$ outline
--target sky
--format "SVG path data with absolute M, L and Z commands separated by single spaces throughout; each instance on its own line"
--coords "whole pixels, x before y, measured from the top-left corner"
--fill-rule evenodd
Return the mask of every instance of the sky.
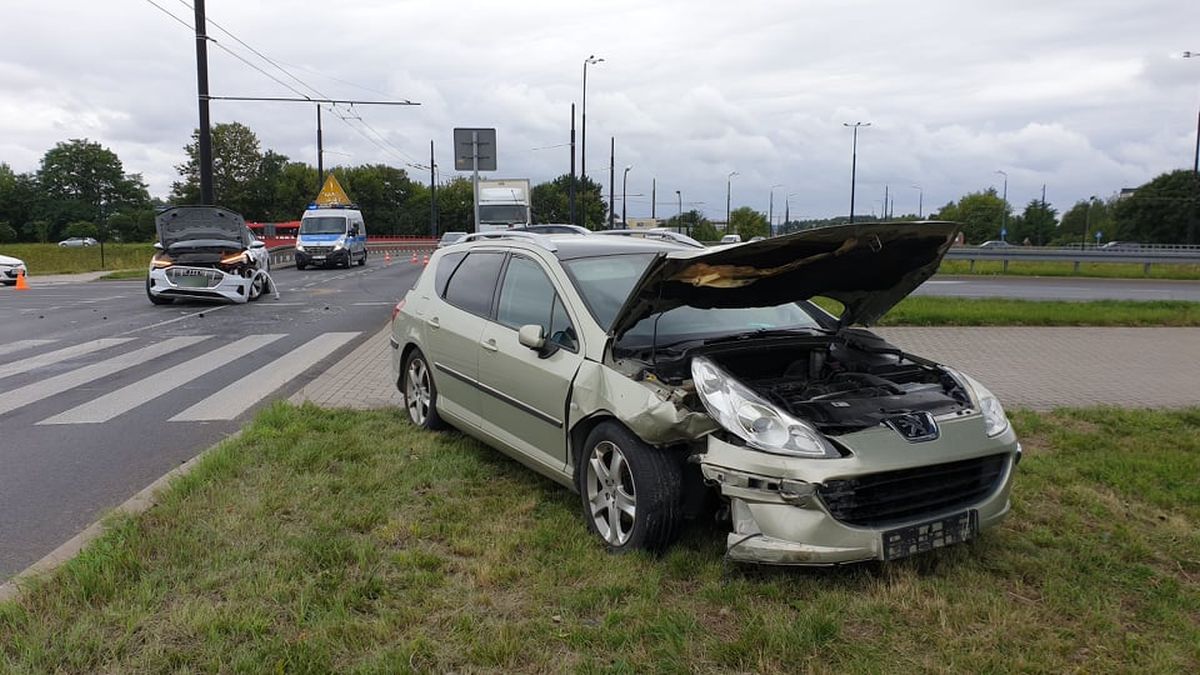
M 610 139 L 615 138 L 616 198 L 628 165 L 628 217 L 651 215 L 651 179 L 657 180 L 657 216 L 695 208 L 723 220 L 728 186 L 734 208 L 746 205 L 782 220 L 785 201 L 793 219 L 845 215 L 850 207 L 852 133 L 843 123 L 870 122 L 858 133 L 856 214 L 881 213 L 887 187 L 895 215 L 930 211 L 971 191 L 1004 187 L 1016 213 L 1042 193 L 1061 212 L 1077 201 L 1139 185 L 1165 171 L 1192 167 L 1200 105 L 1200 58 L 1181 59 L 1183 50 L 1200 51 L 1200 3 L 1193 0 L 885 1 L 861 0 L 626 1 L 208 0 L 210 93 L 215 96 L 305 96 L 419 102 L 411 107 L 335 106 L 324 113 L 325 166 L 382 163 L 406 168 L 415 180 L 427 181 L 431 141 L 442 181 L 454 176 L 451 138 L 454 127 L 496 127 L 499 170 L 490 177 L 546 181 L 569 171 L 571 104 L 581 113 L 583 62 L 592 53 L 605 61 L 587 68 L 587 173 L 608 187 Z M 19 172 L 36 170 L 44 152 L 65 139 L 88 138 L 116 151 L 128 172 L 141 173 L 153 196 L 167 197 L 198 118 L 192 0 L 7 0 L 0 26 L 0 160 Z M 213 101 L 212 121 L 248 124 L 267 149 L 316 165 L 314 104 Z

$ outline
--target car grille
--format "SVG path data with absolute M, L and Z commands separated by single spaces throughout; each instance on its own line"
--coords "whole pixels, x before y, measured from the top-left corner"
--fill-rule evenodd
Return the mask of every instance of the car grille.
M 1004 473 L 1007 457 L 1003 454 L 956 462 L 866 475 L 850 479 L 830 480 L 818 488 L 818 494 L 833 517 L 846 524 L 875 527 L 920 518 L 971 506 L 993 492 Z
M 314 256 L 321 256 L 328 255 L 332 251 L 332 247 L 310 246 L 305 246 L 305 252 Z

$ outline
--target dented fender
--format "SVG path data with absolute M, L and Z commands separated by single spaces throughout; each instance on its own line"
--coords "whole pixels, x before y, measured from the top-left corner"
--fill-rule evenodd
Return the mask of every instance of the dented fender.
M 576 424 L 598 413 L 609 413 L 618 419 L 642 440 L 652 445 L 662 445 L 698 439 L 716 429 L 718 425 L 705 413 L 691 411 L 674 398 L 674 389 L 649 380 L 637 381 L 603 364 L 584 359 L 576 375 L 568 415 L 569 427 L 573 428 Z

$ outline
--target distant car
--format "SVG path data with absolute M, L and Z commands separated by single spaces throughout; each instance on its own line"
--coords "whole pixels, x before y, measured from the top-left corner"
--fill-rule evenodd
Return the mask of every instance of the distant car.
M 591 234 L 591 231 L 583 227 L 571 224 L 538 224 L 534 225 L 511 228 L 512 230 L 529 232 L 539 234 L 579 234 L 584 235 Z
M 727 234 L 720 239 L 720 243 L 723 244 L 741 243 L 742 241 L 740 235 L 736 234 Z
M 457 231 L 449 231 L 443 234 L 437 245 L 437 248 L 442 248 L 454 244 L 467 235 L 467 232 Z
M 1015 247 L 1012 243 L 1001 240 L 991 240 L 981 243 L 977 248 L 1010 248 Z
M 0 283 L 7 285 L 15 285 L 19 274 L 27 274 L 27 269 L 25 263 L 21 260 L 17 258 L 8 256 L 0 255 Z
M 748 240 L 749 242 L 753 242 L 762 241 L 766 239 L 766 237 L 762 236 L 755 236 Z
M 1110 241 L 1098 247 L 1099 250 L 1109 251 L 1128 250 L 1140 250 L 1142 247 L 1141 243 L 1128 241 Z
M 59 242 L 57 243 L 61 247 L 88 247 L 97 245 L 98 243 L 96 239 L 89 237 L 72 237 Z

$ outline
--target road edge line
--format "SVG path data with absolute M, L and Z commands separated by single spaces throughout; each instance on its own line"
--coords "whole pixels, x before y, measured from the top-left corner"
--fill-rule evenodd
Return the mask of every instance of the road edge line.
M 206 457 L 226 442 L 239 436 L 243 431 L 239 429 L 166 473 L 154 481 L 43 557 L 0 585 L 0 604 L 19 600 L 31 583 L 52 573 L 77 556 L 92 542 L 108 531 L 107 521 L 117 515 L 136 516 L 158 504 L 158 495 L 176 479 L 188 474 Z

